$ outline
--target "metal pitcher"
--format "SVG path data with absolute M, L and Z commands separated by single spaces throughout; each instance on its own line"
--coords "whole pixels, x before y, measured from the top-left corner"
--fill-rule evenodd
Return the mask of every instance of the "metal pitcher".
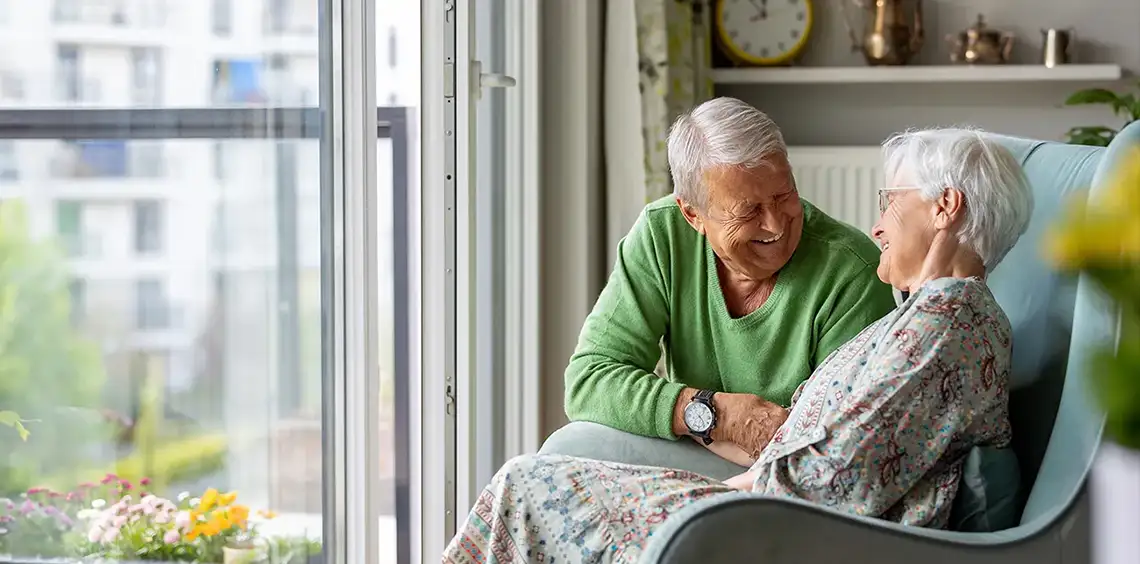
M 842 3 L 844 14 L 844 21 L 851 39 L 853 51 L 861 51 L 868 65 L 905 65 L 922 49 L 924 38 L 922 0 L 850 0 L 855 6 L 862 9 L 863 20 L 860 26 L 852 22 L 851 9 L 846 2 Z
M 1073 61 L 1072 50 L 1075 43 L 1075 32 L 1072 28 L 1062 29 L 1051 28 L 1041 30 L 1043 38 L 1042 61 L 1045 67 L 1052 68 L 1059 65 L 1068 64 Z

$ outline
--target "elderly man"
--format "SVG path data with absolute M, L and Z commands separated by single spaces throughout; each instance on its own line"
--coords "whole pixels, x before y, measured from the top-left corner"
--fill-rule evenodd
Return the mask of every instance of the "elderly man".
M 785 409 L 796 389 L 829 354 L 896 306 L 891 289 L 876 277 L 880 251 L 865 234 L 832 218 L 799 197 L 780 129 L 768 116 L 740 100 L 724 97 L 706 102 L 678 118 L 668 134 L 668 153 L 675 189 L 673 196 L 648 204 L 627 236 L 621 241 L 612 274 L 585 324 L 565 375 L 565 409 L 571 421 L 596 423 L 625 433 L 607 431 L 574 445 L 573 434 L 584 437 L 574 424 L 554 435 L 542 450 L 703 471 L 672 458 L 666 443 L 650 443 L 628 434 L 665 439 L 690 436 L 723 459 L 749 466 L 787 416 Z M 641 454 L 630 455 L 618 442 L 641 442 Z M 655 375 L 663 344 L 668 377 Z

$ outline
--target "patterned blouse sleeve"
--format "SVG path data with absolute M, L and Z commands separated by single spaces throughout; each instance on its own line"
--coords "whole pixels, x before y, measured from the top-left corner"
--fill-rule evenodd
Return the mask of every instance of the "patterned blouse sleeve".
M 948 292 L 919 298 L 890 329 L 860 369 L 859 384 L 847 391 L 837 380 L 804 391 L 800 414 L 786 423 L 754 467 L 756 481 L 754 491 L 769 495 L 804 499 L 858 515 L 883 516 L 905 498 L 907 508 L 926 507 L 940 512 L 939 490 L 954 487 L 958 476 L 957 455 L 945 456 L 971 427 L 971 413 L 986 409 L 985 403 L 999 392 L 984 390 L 977 371 L 969 368 L 983 364 L 981 338 L 971 335 L 971 325 L 979 320 L 974 308 L 958 293 Z M 900 521 L 931 521 L 930 516 L 898 516 Z M 920 488 L 921 481 L 942 480 Z M 917 494 L 933 499 L 910 499 Z

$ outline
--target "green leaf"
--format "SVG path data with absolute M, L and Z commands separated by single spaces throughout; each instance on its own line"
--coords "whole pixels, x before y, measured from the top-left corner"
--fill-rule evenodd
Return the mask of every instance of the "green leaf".
M 17 413 L 12 411 L 0 411 L 0 424 L 2 424 L 14 428 L 22 440 L 26 441 L 30 433 L 23 424 L 23 421 Z
M 1064 102 L 1065 105 L 1082 105 L 1105 104 L 1113 106 L 1114 110 L 1120 105 L 1120 99 L 1116 93 L 1106 89 L 1100 88 L 1092 88 L 1078 91 L 1070 95 Z
M 1103 126 L 1082 126 L 1071 128 L 1067 134 L 1069 144 L 1096 146 L 1105 147 L 1110 143 L 1117 133 L 1115 129 Z
M 1118 95 L 1118 102 L 1114 106 L 1114 112 L 1118 115 L 1123 112 L 1126 115 L 1132 120 L 1136 119 L 1135 109 L 1138 101 L 1134 95 L 1130 93 L 1126 94 Z

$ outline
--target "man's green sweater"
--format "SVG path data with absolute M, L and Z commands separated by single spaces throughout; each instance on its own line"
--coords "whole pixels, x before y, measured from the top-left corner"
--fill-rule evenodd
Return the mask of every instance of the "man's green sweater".
M 675 439 L 672 430 L 674 405 L 683 387 L 755 394 L 786 407 L 794 391 L 829 354 L 896 306 L 891 289 L 875 275 L 880 252 L 870 238 L 847 224 L 835 220 L 804 200 L 803 237 L 788 264 L 780 272 L 772 294 L 759 309 L 739 319 L 729 316 L 719 283 L 715 256 L 705 237 L 687 224 L 672 196 L 647 205 L 629 234 L 619 244 L 617 261 L 604 290 L 585 322 L 565 375 L 565 409 L 572 421 L 591 421 L 640 435 Z M 664 342 L 668 379 L 653 374 Z

